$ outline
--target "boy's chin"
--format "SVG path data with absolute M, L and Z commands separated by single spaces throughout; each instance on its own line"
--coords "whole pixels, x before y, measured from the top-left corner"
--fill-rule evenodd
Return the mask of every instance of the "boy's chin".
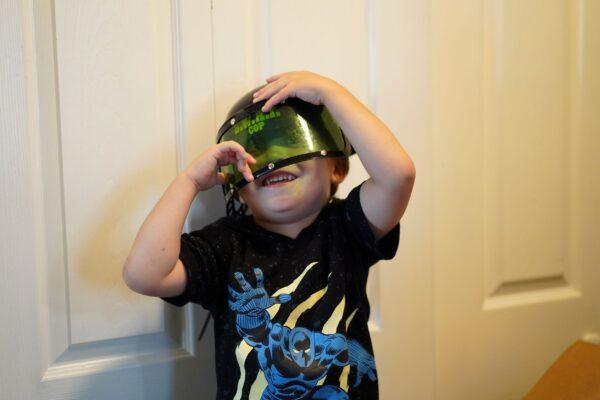
M 256 211 L 263 215 L 267 215 L 271 217 L 275 217 L 284 215 L 289 216 L 301 216 L 307 212 L 312 207 L 309 205 L 314 204 L 314 199 L 312 200 L 306 196 L 290 194 L 272 195 L 262 198 L 258 207 L 261 209 Z
M 287 213 L 291 211 L 297 211 L 301 206 L 301 202 L 297 201 L 293 199 L 269 199 L 272 201 L 266 200 L 261 207 L 263 213 L 266 214 L 275 215 L 283 213 Z

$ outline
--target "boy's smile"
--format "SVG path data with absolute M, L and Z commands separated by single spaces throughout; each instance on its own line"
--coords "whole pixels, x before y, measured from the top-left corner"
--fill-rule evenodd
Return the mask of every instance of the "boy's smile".
M 326 164 L 315 159 L 311 159 L 303 162 L 285 166 L 269 173 L 259 179 L 245 185 L 240 191 L 240 195 L 255 215 L 269 216 L 276 218 L 276 214 L 298 212 L 307 201 L 312 204 L 319 196 L 328 183 L 326 173 L 322 168 Z
M 334 173 L 335 162 L 333 158 L 321 158 L 317 157 L 277 169 L 247 184 L 239 190 L 240 199 L 249 207 L 256 222 L 260 225 L 275 230 L 283 225 L 306 225 L 308 220 L 316 216 L 327 203 L 330 193 L 331 182 L 335 179 L 340 181 L 344 178 Z
M 269 187 L 269 188 L 282 186 L 296 179 L 298 177 L 293 173 L 284 169 L 278 169 L 260 178 L 257 184 L 262 187 Z

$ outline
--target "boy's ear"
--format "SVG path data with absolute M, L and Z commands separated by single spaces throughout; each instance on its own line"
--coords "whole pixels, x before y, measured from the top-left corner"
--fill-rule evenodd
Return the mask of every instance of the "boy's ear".
M 333 169 L 331 177 L 332 182 L 338 184 L 342 182 L 345 178 L 347 174 L 347 171 L 345 171 L 342 164 L 338 159 L 334 159 L 333 165 Z

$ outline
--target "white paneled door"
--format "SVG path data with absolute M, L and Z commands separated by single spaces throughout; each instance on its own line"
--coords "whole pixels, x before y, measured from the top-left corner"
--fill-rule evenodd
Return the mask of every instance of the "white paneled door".
M 562 351 L 576 340 L 600 332 L 600 157 L 599 115 L 600 63 L 600 3 L 596 1 L 505 1 L 444 1 L 432 0 L 433 151 L 435 340 L 436 399 L 521 399 Z
M 434 0 L 423 2 L 404 0 L 153 0 L 149 1 L 8 0 L 0 2 L 0 122 L 2 249 L 0 399 L 214 399 L 216 373 L 214 365 L 212 324 L 199 342 L 206 313 L 192 304 L 180 310 L 157 299 L 134 294 L 121 280 L 121 269 L 139 226 L 174 176 L 202 150 L 214 143 L 216 131 L 232 104 L 242 95 L 279 71 L 307 69 L 333 78 L 354 93 L 393 130 L 416 164 L 417 177 L 410 205 L 403 218 L 400 245 L 395 259 L 374 265 L 370 278 L 371 324 L 382 400 L 520 399 L 555 358 L 574 340 L 600 333 L 600 112 L 600 3 L 593 0 Z M 220 187 L 198 194 L 185 229 L 196 229 L 226 213 Z M 349 176 L 339 189 L 341 198 L 368 176 L 358 158 L 352 158 Z M 240 387 L 252 388 L 255 382 L 240 382 Z M 246 398 L 241 390 L 234 399 Z

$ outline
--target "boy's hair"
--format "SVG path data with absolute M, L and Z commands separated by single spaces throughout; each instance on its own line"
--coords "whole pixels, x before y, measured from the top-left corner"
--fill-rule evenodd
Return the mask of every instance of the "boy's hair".
M 339 172 L 346 176 L 349 170 L 349 156 L 343 156 L 341 157 L 335 157 L 335 166 L 340 170 Z M 330 199 L 334 197 L 334 195 L 337 191 L 338 187 L 338 183 L 331 182 L 330 189 Z M 235 190 L 234 193 L 235 200 L 239 202 L 239 195 L 237 190 Z

